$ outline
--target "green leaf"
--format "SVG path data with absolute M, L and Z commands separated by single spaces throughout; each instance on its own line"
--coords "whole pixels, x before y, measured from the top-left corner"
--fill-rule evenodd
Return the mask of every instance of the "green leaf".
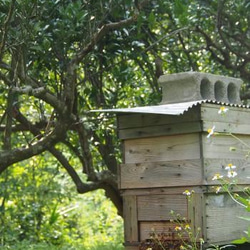
M 151 12 L 148 18 L 149 25 L 150 29 L 153 29 L 156 21 L 155 16 L 153 12 Z
M 242 244 L 247 242 L 247 238 L 245 237 L 241 237 L 243 238 L 232 241 L 233 244 Z

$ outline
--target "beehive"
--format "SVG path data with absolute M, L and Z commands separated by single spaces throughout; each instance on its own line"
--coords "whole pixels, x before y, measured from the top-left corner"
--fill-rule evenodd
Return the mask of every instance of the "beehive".
M 239 79 L 194 72 L 187 72 L 178 74 L 162 76 L 159 81 L 162 86 L 163 94 L 162 102 L 159 106 L 113 110 L 107 110 L 107 112 L 117 112 L 119 137 L 122 141 L 123 149 L 123 162 L 120 166 L 119 173 L 119 187 L 123 196 L 124 206 L 125 238 L 125 250 L 131 250 L 138 249 L 138 244 L 149 237 L 153 229 L 157 233 L 164 233 L 174 226 L 171 220 L 170 210 L 172 210 L 189 220 L 195 234 L 200 227 L 200 235 L 205 241 L 205 246 L 212 244 L 225 244 L 242 236 L 243 232 L 248 226 L 246 222 L 238 218 L 239 215 L 244 216 L 246 212 L 225 193 L 216 194 L 213 188 L 216 182 L 212 180 L 215 172 L 225 176 L 227 172 L 224 168 L 230 163 L 237 166 L 237 176 L 239 187 L 249 186 L 250 182 L 250 162 L 246 155 L 246 145 L 250 145 L 250 109 L 241 105 L 239 92 L 241 83 Z M 182 194 L 186 189 L 194 190 L 192 204 L 188 204 L 186 197 Z M 223 132 L 223 135 L 207 137 L 207 130 L 215 126 L 215 132 Z M 222 105 L 229 109 L 224 116 L 218 114 L 218 110 Z M 231 133 L 236 134 L 238 140 L 228 134 Z M 237 150 L 230 151 L 232 147 Z

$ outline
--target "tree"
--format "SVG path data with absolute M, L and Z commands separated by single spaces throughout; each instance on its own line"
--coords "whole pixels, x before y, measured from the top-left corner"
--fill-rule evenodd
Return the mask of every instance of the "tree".
M 248 98 L 248 83 L 250 78 L 249 29 L 249 14 L 250 5 L 247 1 L 217 0 L 209 1 L 189 0 L 163 1 L 101 0 L 95 1 L 69 0 L 46 1 L 42 0 L 8 0 L 0 2 L 1 15 L 0 51 L 1 111 L 0 126 L 1 133 L 0 174 L 16 163 L 48 151 L 59 162 L 72 179 L 79 193 L 84 193 L 101 188 L 105 190 L 107 195 L 113 202 L 122 216 L 122 201 L 117 186 L 117 166 L 120 161 L 119 144 L 115 135 L 115 127 L 112 119 L 107 119 L 104 115 L 89 113 L 91 109 L 122 107 L 157 103 L 160 98 L 160 89 L 156 80 L 161 74 L 193 70 L 229 75 L 243 78 L 246 82 L 246 92 L 243 98 Z M 83 173 L 78 172 L 80 166 Z

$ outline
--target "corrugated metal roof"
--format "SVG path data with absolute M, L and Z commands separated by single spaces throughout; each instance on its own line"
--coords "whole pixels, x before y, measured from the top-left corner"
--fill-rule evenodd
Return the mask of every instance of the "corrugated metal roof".
M 180 115 L 182 114 L 189 109 L 202 103 L 210 103 L 227 106 L 232 106 L 236 107 L 249 108 L 249 106 L 247 106 L 239 104 L 232 104 L 220 102 L 209 100 L 197 100 L 199 101 L 194 101 L 179 103 L 168 104 L 151 106 L 138 107 L 128 108 L 112 109 L 94 110 L 90 111 L 92 112 L 96 112 L 117 113 L 138 113 L 155 114 L 176 115 Z

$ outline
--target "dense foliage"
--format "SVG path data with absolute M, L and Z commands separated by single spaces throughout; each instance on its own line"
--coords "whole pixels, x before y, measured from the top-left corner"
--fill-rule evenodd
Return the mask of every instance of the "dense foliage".
M 217 0 L 208 1 L 174 0 L 161 0 L 157 1 L 139 0 L 59 0 L 55 1 L 35 0 L 6 0 L 0 2 L 0 137 L 0 171 L 1 175 L 0 206 L 1 219 L 6 226 L 0 230 L 12 231 L 15 239 L 23 240 L 27 237 L 54 242 L 45 235 L 52 216 L 56 216 L 58 206 L 64 203 L 68 204 L 73 190 L 64 191 L 65 186 L 69 184 L 68 175 L 75 185 L 79 194 L 103 188 L 122 216 L 122 201 L 117 186 L 117 167 L 120 161 L 120 150 L 112 117 L 87 112 L 92 109 L 124 107 L 159 103 L 160 97 L 160 89 L 156 80 L 162 74 L 194 70 L 243 78 L 246 86 L 242 95 L 245 100 L 249 95 L 250 71 L 249 16 L 250 6 L 249 1 Z M 63 230 L 60 225 L 57 232 L 75 227 L 66 223 Z M 14 205 L 9 204 L 16 204 L 20 208 L 13 218 L 8 216 L 14 215 Z M 11 229 L 7 226 L 10 219 L 14 220 Z M 13 232 L 14 225 L 19 229 Z

